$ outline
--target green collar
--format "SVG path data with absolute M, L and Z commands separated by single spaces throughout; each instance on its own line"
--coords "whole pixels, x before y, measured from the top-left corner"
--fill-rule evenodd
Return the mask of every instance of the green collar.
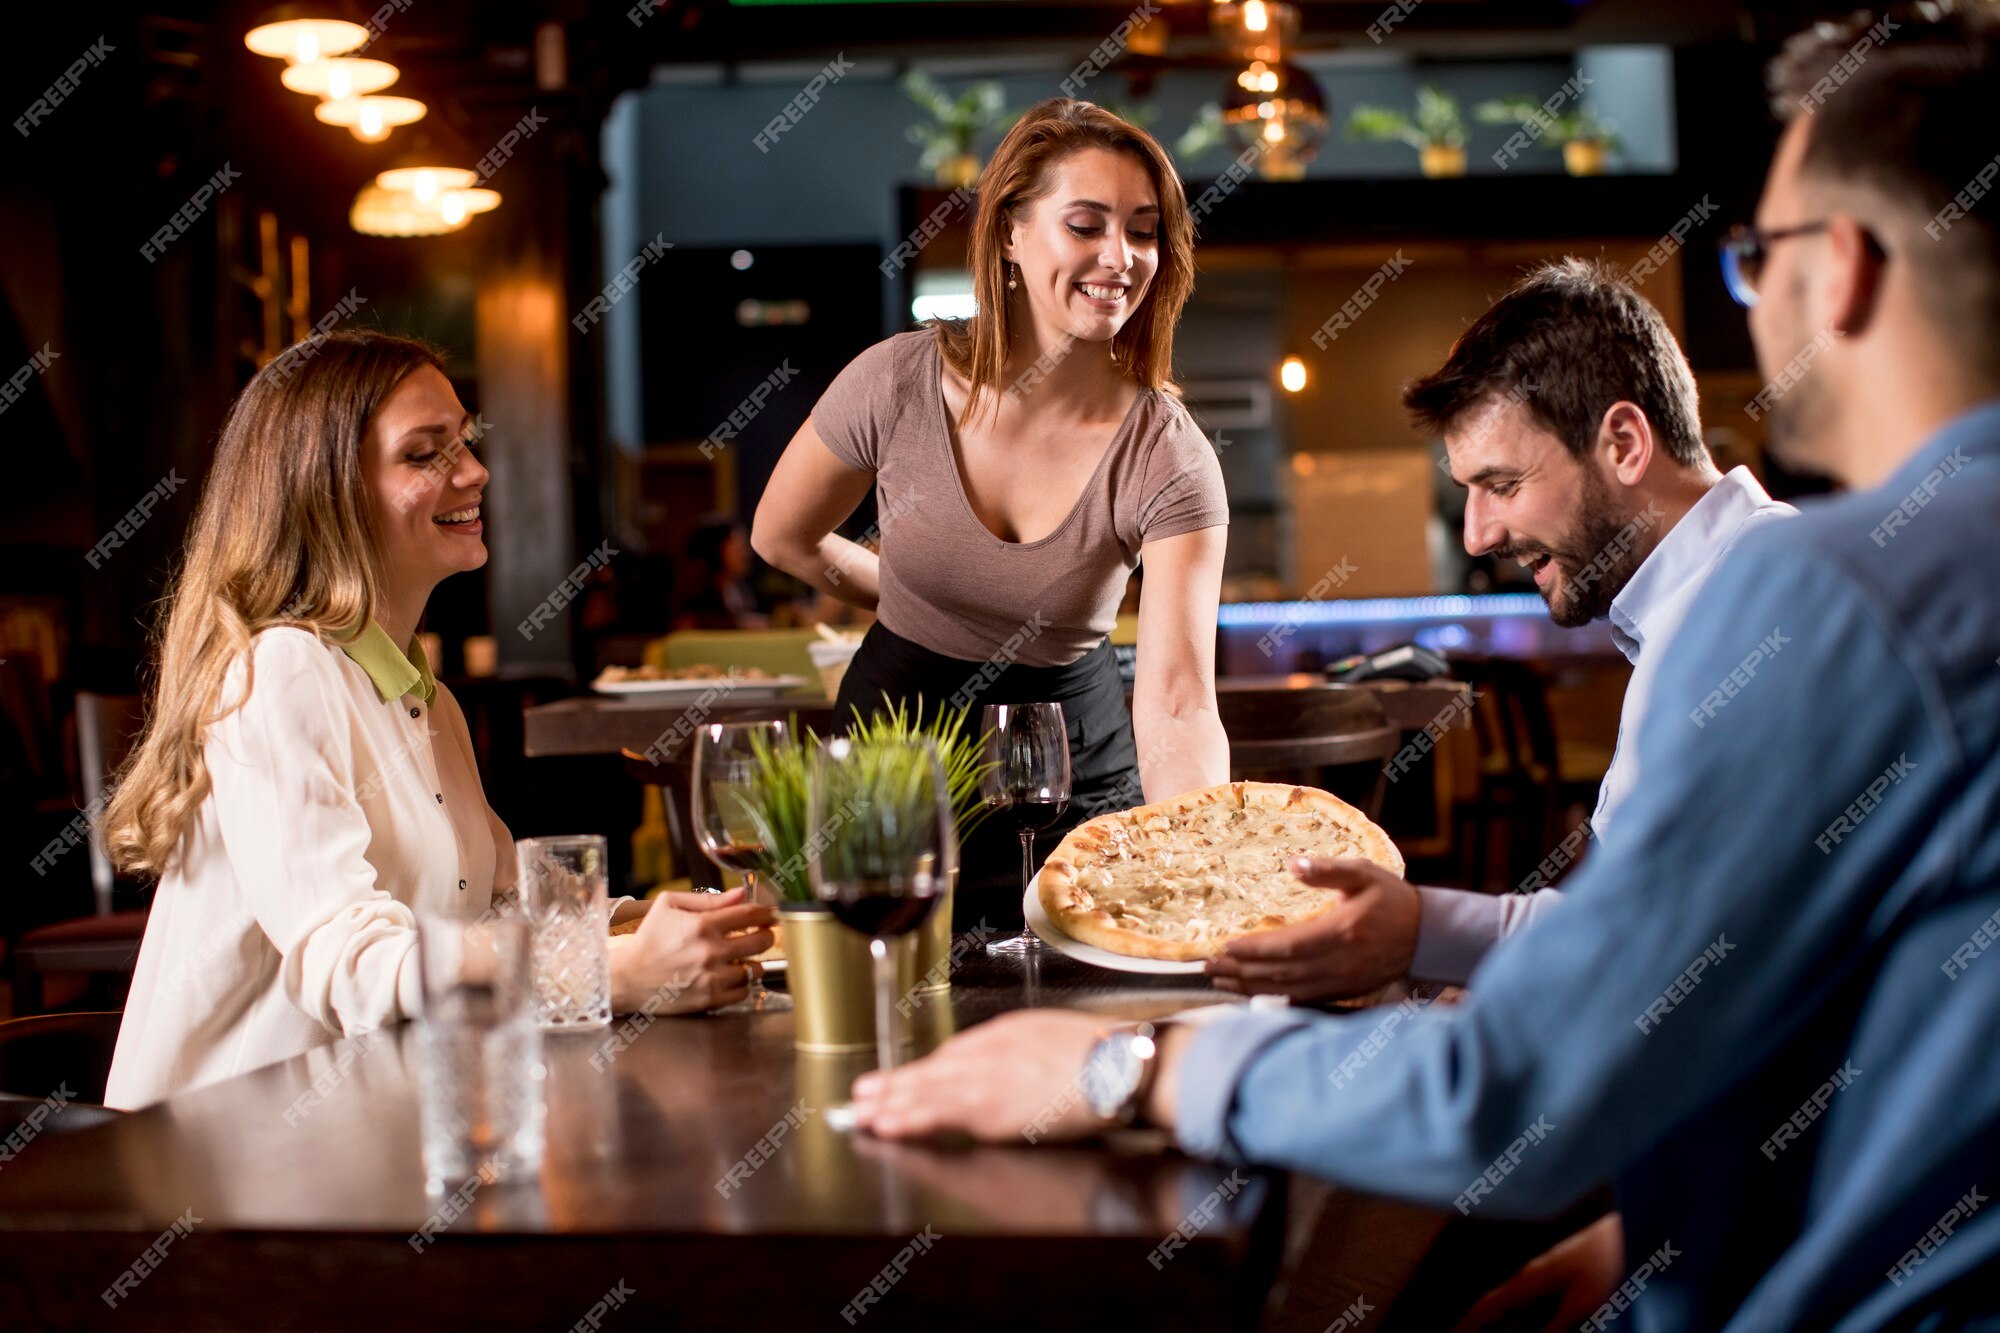
M 428 705 L 435 703 L 436 684 L 430 665 L 417 639 L 413 638 L 406 653 L 399 651 L 383 629 L 371 619 L 363 631 L 350 642 L 341 644 L 342 651 L 365 670 L 384 701 L 393 702 L 408 694 L 417 694 Z

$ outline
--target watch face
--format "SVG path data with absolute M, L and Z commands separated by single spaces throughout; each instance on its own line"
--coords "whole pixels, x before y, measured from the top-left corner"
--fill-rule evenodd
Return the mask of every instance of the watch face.
M 1113 1033 L 1100 1040 L 1093 1049 L 1079 1077 L 1081 1091 L 1094 1114 L 1103 1119 L 1116 1118 L 1138 1084 L 1144 1062 L 1135 1037 L 1130 1033 Z

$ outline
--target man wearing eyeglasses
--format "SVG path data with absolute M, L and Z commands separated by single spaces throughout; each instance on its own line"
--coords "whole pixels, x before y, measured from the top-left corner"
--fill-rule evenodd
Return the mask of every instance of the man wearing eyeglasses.
M 2000 1327 L 2000 968 L 2000 831 L 2000 200 L 1980 187 L 1999 151 L 2000 16 L 1933 8 L 1899 15 L 1863 61 L 1852 50 L 1876 16 L 1816 28 L 1790 42 L 1772 70 L 1785 126 L 1757 214 L 1762 264 L 1742 265 L 1760 369 L 1775 384 L 1773 438 L 1785 456 L 1837 476 L 1851 491 L 1743 538 L 1667 647 L 1637 749 L 1646 778 L 1619 812 L 1620 835 L 1591 858 L 1541 922 L 1489 952 L 1465 1001 L 1413 1014 L 1384 1040 L 1373 1018 L 1243 1010 L 1142 1035 L 1078 1014 L 1027 1012 L 981 1024 L 921 1062 L 856 1083 L 855 1116 L 868 1131 L 897 1138 L 959 1128 L 990 1139 L 1077 1136 L 1132 1117 L 1170 1129 L 1188 1152 L 1270 1164 L 1470 1213 L 1550 1215 L 1607 1180 L 1623 1213 L 1623 1236 L 1583 1238 L 1588 1262 L 1551 1256 L 1554 1321 L 1658 1331 Z M 1852 73 L 1827 96 L 1814 95 L 1833 68 Z

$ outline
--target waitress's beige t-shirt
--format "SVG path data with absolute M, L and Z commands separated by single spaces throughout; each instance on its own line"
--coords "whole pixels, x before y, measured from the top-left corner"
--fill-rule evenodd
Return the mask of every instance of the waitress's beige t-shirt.
M 968 502 L 950 439 L 936 334 L 922 329 L 891 337 L 863 352 L 840 373 L 815 405 L 810 417 L 820 437 L 843 464 L 875 475 L 880 523 L 880 621 L 892 632 L 946 656 L 978 662 L 1006 649 L 1010 659 L 1031 666 L 1068 665 L 1096 646 L 1113 627 L 1118 607 L 1144 543 L 1229 522 L 1223 475 L 1215 451 L 1182 404 L 1170 395 L 1142 390 L 1070 514 L 1048 537 L 1030 543 L 1005 542 L 985 527 Z

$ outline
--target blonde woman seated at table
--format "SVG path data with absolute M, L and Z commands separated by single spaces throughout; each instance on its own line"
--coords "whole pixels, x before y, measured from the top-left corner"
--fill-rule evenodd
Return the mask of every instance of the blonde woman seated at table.
M 486 563 L 479 506 L 489 473 L 468 448 L 470 422 L 431 348 L 383 333 L 341 332 L 316 340 L 310 355 L 278 357 L 243 390 L 222 433 L 165 615 L 146 731 L 104 817 L 107 846 L 123 869 L 159 879 L 108 1081 L 107 1104 L 133 1108 L 407 1018 L 417 1008 L 416 912 L 484 909 L 516 880 L 511 836 L 484 798 L 465 718 L 448 689 L 437 683 L 414 637 L 432 588 L 448 576 Z M 644 915 L 636 931 L 611 938 L 613 1006 L 628 1011 L 666 994 L 665 1012 L 703 1010 L 742 998 L 770 937 L 771 911 L 729 896 L 670 894 L 646 906 L 621 900 L 615 920 Z

